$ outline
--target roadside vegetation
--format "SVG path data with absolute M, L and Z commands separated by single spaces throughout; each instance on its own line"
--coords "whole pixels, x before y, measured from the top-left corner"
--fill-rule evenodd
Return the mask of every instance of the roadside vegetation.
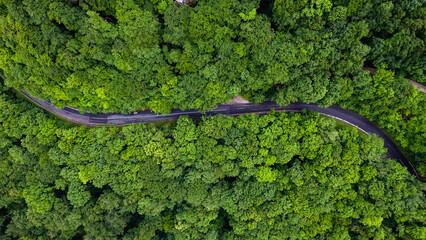
M 157 112 L 166 113 L 172 108 L 205 110 L 215 108 L 217 104 L 228 102 L 236 95 L 242 94 L 253 102 L 260 102 L 268 98 L 282 104 L 298 101 L 310 103 L 315 102 L 325 106 L 337 103 L 351 93 L 346 87 L 357 84 L 353 77 L 364 67 L 386 67 L 398 74 L 419 82 L 425 82 L 424 1 L 418 0 L 391 1 L 387 0 L 275 0 L 240 0 L 192 1 L 191 5 L 176 5 L 170 0 L 122 0 L 118 1 L 70 0 L 1 0 L 0 5 L 0 67 L 4 72 L 8 86 L 21 90 L 29 91 L 33 96 L 52 100 L 53 104 L 62 107 L 66 105 L 79 108 L 83 112 L 130 112 L 136 109 L 149 108 Z
M 383 141 L 375 136 L 368 136 L 352 127 L 336 125 L 335 120 L 308 111 L 302 114 L 272 113 L 265 115 L 246 115 L 231 117 L 220 115 L 195 121 L 183 116 L 176 122 L 161 125 L 137 124 L 116 128 L 90 128 L 76 126 L 57 120 L 22 99 L 18 99 L 5 88 L 0 87 L 0 228 L 4 238 L 43 239 L 69 239 L 73 238 L 96 239 L 269 239 L 302 238 L 346 239 L 350 238 L 401 239 L 422 239 L 425 235 L 425 206 L 424 185 L 393 159 L 386 158 Z
M 359 113 L 377 124 L 389 134 L 413 162 L 419 174 L 426 178 L 426 96 L 407 82 L 406 78 L 425 84 L 425 0 L 190 0 L 189 4 L 179 5 L 172 0 L 0 0 L 0 152 L 0 239 L 340 239 L 426 239 L 426 211 L 425 184 L 417 180 L 395 160 L 388 159 L 381 139 L 363 134 L 354 128 L 340 125 L 332 119 L 310 112 L 300 114 L 272 113 L 266 115 L 216 116 L 194 120 L 182 116 L 178 121 L 97 128 L 78 127 L 53 117 L 13 93 L 12 89 L 26 91 L 59 107 L 69 106 L 79 108 L 81 112 L 114 112 L 129 113 L 138 109 L 150 109 L 158 113 L 169 113 L 171 108 L 209 110 L 240 95 L 255 103 L 271 100 L 283 105 L 299 101 L 327 106 L 336 104 Z M 377 73 L 372 75 L 362 67 L 377 68 Z
M 376 74 L 372 76 L 368 71 L 361 72 L 353 78 L 354 80 L 353 85 L 347 85 L 345 88 L 351 93 L 337 104 L 343 107 L 352 110 L 374 122 L 384 130 L 400 147 L 414 164 L 419 174 L 426 179 L 426 94 L 420 92 L 404 79 L 401 76 L 395 77 L 393 72 L 379 69 Z
M 333 1 L 328 0 L 298 1 L 281 0 L 247 1 L 228 0 L 206 1 L 191 1 L 189 5 L 176 5 L 172 0 L 80 1 L 64 1 L 44 0 L 34 1 L 2 0 L 0 4 L 0 65 L 9 87 L 30 92 L 34 96 L 51 100 L 54 105 L 60 107 L 67 105 L 78 108 L 83 112 L 128 112 L 149 108 L 156 112 L 167 113 L 171 108 L 208 110 L 226 102 L 239 94 L 257 104 L 268 98 L 282 105 L 299 101 L 327 106 L 337 104 L 351 109 L 375 122 L 389 133 L 407 153 L 424 177 L 426 173 L 423 161 L 426 157 L 426 97 L 406 84 L 402 78 L 407 77 L 422 83 L 426 82 L 424 72 L 426 65 L 424 50 L 425 46 L 424 1 L 345 0 Z M 379 70 L 379 76 L 372 77 L 361 70 L 363 66 L 390 70 Z

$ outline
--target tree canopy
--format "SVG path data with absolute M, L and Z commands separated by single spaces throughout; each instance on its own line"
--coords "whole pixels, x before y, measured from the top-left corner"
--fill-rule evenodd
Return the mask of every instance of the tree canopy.
M 83 112 L 130 112 L 137 109 L 149 108 L 157 112 L 167 113 L 172 108 L 208 110 L 240 94 L 257 103 L 269 98 L 283 104 L 297 101 L 316 102 L 325 106 L 339 102 L 343 96 L 337 90 L 354 83 L 353 75 L 360 71 L 363 66 L 386 67 L 401 75 L 424 83 L 425 58 L 424 49 L 424 1 L 354 0 L 264 0 L 212 0 L 193 1 L 190 5 L 177 5 L 171 0 L 124 0 L 114 1 L 74 0 L 70 1 L 54 0 L 1 0 L 0 6 L 0 67 L 7 79 L 6 85 L 28 91 L 35 96 L 50 100 L 59 107 L 67 105 L 78 108 Z
M 137 124 L 115 128 L 95 128 L 79 127 L 54 119 L 25 101 L 17 99 L 6 87 L 0 86 L 0 226 L 4 238 L 43 239 L 117 239 L 310 239 L 314 238 L 333 239 L 423 239 L 425 235 L 425 185 L 414 178 L 407 170 L 394 160 L 386 157 L 382 140 L 373 135 L 367 136 L 355 128 L 336 124 L 335 120 L 312 112 L 305 112 L 301 114 L 277 113 L 231 117 L 221 115 L 194 120 L 184 116 L 172 124 Z
M 173 108 L 206 110 L 228 101 L 239 94 L 256 103 L 269 99 L 283 105 L 299 101 L 327 106 L 337 104 L 348 107 L 369 118 L 387 131 L 411 157 L 414 162 L 421 163 L 426 156 L 425 97 L 402 81 L 404 76 L 425 83 L 423 72 L 426 65 L 424 50 L 424 1 L 346 0 L 287 0 L 251 1 L 243 0 L 191 1 L 191 5 L 178 5 L 170 0 L 73 1 L 43 0 L 33 1 L 1 0 L 0 8 L 0 66 L 8 86 L 29 92 L 34 96 L 51 100 L 56 107 L 70 106 L 79 108 L 81 112 L 129 112 L 139 109 L 150 109 L 156 112 L 167 113 Z M 390 70 L 395 74 L 377 81 L 360 70 L 364 66 Z M 424 168 L 421 175 L 426 176 Z
M 185 116 L 172 123 L 140 124 L 120 127 L 90 128 L 78 126 L 56 119 L 15 95 L 12 89 L 28 91 L 32 95 L 52 102 L 57 107 L 72 106 L 82 111 L 128 113 L 140 109 L 149 109 L 158 113 L 168 113 L 172 108 L 210 110 L 240 94 L 256 104 L 268 99 L 283 105 L 299 101 L 327 106 L 334 104 L 353 110 L 375 122 L 391 136 L 413 162 L 420 175 L 426 178 L 426 96 L 412 87 L 403 77 L 425 84 L 425 0 L 191 0 L 189 4 L 177 4 L 172 0 L 0 0 L 0 171 L 0 238 L 13 239 L 345 239 L 426 239 L 425 186 L 394 160 L 386 157 L 383 141 L 316 113 L 276 113 L 231 117 L 220 115 L 193 120 Z M 375 75 L 362 70 L 363 66 L 378 68 Z

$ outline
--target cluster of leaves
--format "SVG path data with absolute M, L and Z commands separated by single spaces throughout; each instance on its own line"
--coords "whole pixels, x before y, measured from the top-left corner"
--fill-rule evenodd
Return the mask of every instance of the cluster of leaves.
M 367 58 L 369 64 L 384 64 L 402 74 L 424 81 L 423 71 L 425 67 L 424 42 L 424 9 L 422 0 L 399 1 L 379 0 L 285 0 L 265 1 L 234 0 L 198 1 L 195 6 L 175 4 L 172 0 L 69 0 L 0 0 L 0 68 L 5 72 L 7 86 L 28 91 L 34 96 L 52 100 L 52 103 L 60 107 L 67 105 L 91 112 L 128 112 L 138 109 L 149 108 L 157 112 L 167 113 L 172 108 L 207 110 L 228 101 L 240 93 L 256 103 L 268 98 L 282 104 L 296 101 L 313 102 L 328 105 L 338 102 L 348 92 L 336 91 L 354 80 L 350 76 L 360 70 Z
M 335 121 L 314 113 L 292 114 L 244 115 L 237 117 L 216 116 L 195 121 L 183 116 L 175 123 L 162 126 L 139 124 L 116 128 L 91 128 L 70 126 L 47 116 L 43 111 L 17 99 L 1 86 L 0 103 L 0 228 L 4 238 L 47 239 L 51 238 L 60 239 L 80 238 L 87 239 L 293 239 L 350 239 L 424 239 L 426 235 L 425 185 L 417 180 L 395 161 L 386 158 L 382 140 L 374 136 L 367 136 L 351 127 L 336 127 Z
M 353 77 L 354 81 L 345 87 L 350 93 L 346 98 L 342 98 L 338 105 L 353 110 L 365 117 L 376 123 L 391 136 L 394 141 L 403 149 L 415 166 L 419 174 L 426 178 L 426 166 L 425 162 L 426 156 L 426 94 L 420 92 L 399 75 L 395 77 L 393 72 L 382 69 L 378 69 L 376 74 L 372 75 L 367 71 L 360 72 Z
M 371 49 L 367 59 L 376 66 L 380 66 L 385 65 L 389 68 L 398 73 L 413 79 L 421 83 L 426 84 L 426 78 L 424 74 L 426 61 L 425 48 L 425 41 L 426 37 L 425 33 L 426 27 L 425 21 L 426 7 L 424 0 L 375 1 L 375 0 L 370 1 L 350 0 L 354 2 L 368 2 L 358 11 L 351 16 L 354 19 L 363 19 L 367 16 L 365 20 L 370 27 L 370 32 L 369 37 L 365 39 L 366 44 L 370 46 Z

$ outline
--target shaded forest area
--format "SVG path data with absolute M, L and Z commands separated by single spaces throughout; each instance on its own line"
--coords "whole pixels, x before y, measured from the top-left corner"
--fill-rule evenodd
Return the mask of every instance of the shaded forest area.
M 269 99 L 283 105 L 298 101 L 326 106 L 336 104 L 355 111 L 378 124 L 403 148 L 422 176 L 426 175 L 426 97 L 405 81 L 405 77 L 425 84 L 425 0 L 192 0 L 189 5 L 176 5 L 173 0 L 0 0 L 0 72 L 3 77 L 0 82 L 0 238 L 11 239 L 273 239 L 426 239 L 425 184 L 415 179 L 396 161 L 386 158 L 382 140 L 361 133 L 353 128 L 337 125 L 333 120 L 308 111 L 302 114 L 273 113 L 266 115 L 218 116 L 194 120 L 185 117 L 165 125 L 140 124 L 114 128 L 86 128 L 59 121 L 28 102 L 15 96 L 11 88 L 28 91 L 34 96 L 50 100 L 58 107 L 69 105 L 83 111 L 128 113 L 137 109 L 149 109 L 166 114 L 171 108 L 207 110 L 228 101 L 239 94 L 256 103 Z M 373 77 L 362 66 L 379 68 Z
M 386 158 L 382 140 L 374 136 L 368 136 L 351 127 L 337 125 L 334 120 L 309 111 L 302 114 L 272 113 L 265 115 L 244 115 L 236 117 L 216 116 L 195 121 L 184 116 L 174 123 L 161 126 L 150 124 L 137 124 L 116 128 L 92 128 L 80 127 L 57 120 L 22 99 L 18 99 L 5 87 L 0 85 L 0 229 L 3 239 L 117 239 L 284 239 L 288 238 L 311 239 L 315 237 L 322 239 L 423 239 L 426 235 L 425 184 L 418 181 L 395 160 Z
M 96 0 L 1 0 L 0 5 L 0 67 L 4 72 L 7 86 L 30 92 L 33 96 L 51 100 L 54 105 L 61 107 L 67 105 L 78 108 L 83 112 L 121 112 L 128 113 L 136 109 L 151 109 L 156 112 L 167 113 L 172 108 L 208 110 L 228 101 L 239 93 L 254 102 L 262 102 L 267 98 L 284 105 L 294 101 L 315 102 L 327 107 L 357 93 L 349 90 L 358 84 L 356 78 L 363 66 L 387 68 L 402 76 L 424 83 L 425 56 L 424 51 L 425 9 L 424 0 L 297 0 L 239 0 L 192 1 L 191 5 L 177 5 L 171 0 L 122 0 L 118 1 Z
M 404 82 L 403 77 L 426 83 L 424 72 L 426 65 L 424 50 L 425 17 L 425 0 L 336 0 L 274 0 L 241 0 L 191 1 L 189 5 L 177 5 L 171 0 L 123 0 L 119 1 L 93 0 L 74 0 L 70 1 L 52 0 L 0 0 L 0 66 L 7 86 L 30 92 L 34 96 L 50 100 L 58 107 L 69 106 L 79 108 L 81 112 L 119 112 L 128 113 L 137 109 L 148 109 L 166 114 L 171 108 L 208 110 L 226 102 L 239 94 L 256 103 L 269 99 L 282 105 L 299 101 L 327 106 L 337 104 L 355 111 L 375 122 L 389 134 L 409 156 L 422 176 L 426 176 L 426 97 Z M 360 69 L 364 66 L 379 67 L 380 76 L 372 77 Z

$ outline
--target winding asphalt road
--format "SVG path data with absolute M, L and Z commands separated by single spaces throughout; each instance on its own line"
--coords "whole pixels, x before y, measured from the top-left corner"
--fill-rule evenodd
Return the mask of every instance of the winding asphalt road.
M 31 96 L 29 93 L 21 91 L 25 96 L 38 105 L 50 112 L 61 117 L 65 118 L 70 121 L 79 124 L 91 126 L 104 125 L 119 125 L 133 123 L 151 122 L 165 120 L 175 120 L 182 116 L 187 115 L 193 118 L 220 114 L 229 115 L 237 115 L 254 113 L 259 114 L 271 112 L 272 107 L 277 112 L 283 111 L 290 112 L 300 112 L 306 109 L 311 110 L 349 124 L 356 127 L 360 130 L 367 134 L 375 134 L 384 140 L 384 145 L 387 150 L 388 156 L 396 160 L 402 165 L 406 167 L 410 173 L 414 175 L 420 180 L 422 179 L 418 174 L 413 166 L 404 154 L 385 132 L 369 120 L 349 110 L 347 110 L 335 105 L 326 108 L 320 107 L 315 104 L 310 104 L 299 102 L 284 106 L 280 106 L 273 102 L 266 102 L 259 104 L 254 104 L 250 103 L 244 104 L 229 104 L 219 105 L 215 110 L 207 111 L 203 114 L 196 110 L 188 110 L 184 111 L 177 109 L 172 110 L 170 114 L 156 114 L 150 111 L 140 111 L 129 115 L 114 113 L 105 114 L 101 113 L 94 114 L 90 113 L 81 114 L 78 110 L 72 108 L 66 107 L 62 109 L 58 109 L 51 105 L 49 101 L 44 101 Z

